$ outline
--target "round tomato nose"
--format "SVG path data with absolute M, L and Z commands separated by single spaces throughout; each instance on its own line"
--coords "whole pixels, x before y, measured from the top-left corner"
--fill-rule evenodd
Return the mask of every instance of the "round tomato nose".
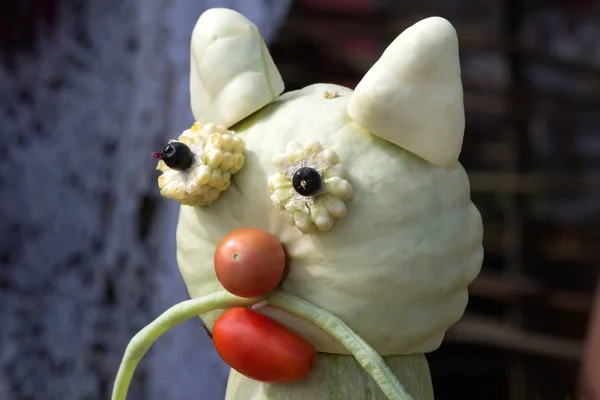
M 231 232 L 224 237 L 217 247 L 214 257 L 214 265 L 217 278 L 223 287 L 232 294 L 242 297 L 248 298 L 264 296 L 275 288 L 282 280 L 286 265 L 286 254 L 283 246 L 275 236 L 266 231 L 252 228 L 243 228 Z

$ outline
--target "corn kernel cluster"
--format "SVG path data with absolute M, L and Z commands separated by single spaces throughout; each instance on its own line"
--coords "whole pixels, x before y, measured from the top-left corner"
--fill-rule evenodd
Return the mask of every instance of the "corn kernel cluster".
M 297 142 L 289 143 L 285 152 L 274 157 L 274 163 L 279 171 L 268 178 L 268 186 L 272 194 L 271 199 L 273 203 L 287 220 L 304 233 L 310 232 L 314 227 L 321 231 L 329 231 L 334 226 L 334 219 L 343 218 L 347 212 L 346 202 L 354 196 L 354 191 L 348 180 L 348 175 L 344 166 L 340 161 L 338 156 L 333 150 L 324 148 L 322 144 L 316 141 L 311 141 L 303 145 Z M 314 168 L 322 178 L 322 187 L 314 196 L 303 196 L 296 192 L 293 186 L 292 179 L 296 171 L 303 167 Z
M 184 131 L 177 140 L 189 146 L 195 156 L 193 165 L 185 171 L 179 171 L 169 168 L 162 160 L 158 162 L 157 169 L 163 172 L 157 180 L 162 197 L 173 199 L 184 205 L 195 206 L 206 206 L 211 204 L 219 197 L 220 193 L 228 189 L 231 183 L 231 176 L 243 168 L 244 158 L 242 152 L 244 148 L 244 141 L 232 131 L 223 126 L 209 123 L 202 124 L 195 122 L 191 128 Z

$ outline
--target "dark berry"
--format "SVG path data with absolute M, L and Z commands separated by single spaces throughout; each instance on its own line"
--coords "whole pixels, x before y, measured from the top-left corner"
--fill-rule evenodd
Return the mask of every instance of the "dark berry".
M 303 196 L 311 196 L 318 192 L 321 188 L 322 183 L 320 174 L 313 168 L 307 167 L 302 167 L 297 170 L 294 174 L 292 179 L 292 183 L 294 188 L 296 192 Z
M 181 171 L 189 169 L 193 165 L 194 155 L 190 148 L 186 144 L 179 142 L 172 142 L 166 146 L 162 153 L 154 153 L 153 157 L 162 159 L 169 168 Z

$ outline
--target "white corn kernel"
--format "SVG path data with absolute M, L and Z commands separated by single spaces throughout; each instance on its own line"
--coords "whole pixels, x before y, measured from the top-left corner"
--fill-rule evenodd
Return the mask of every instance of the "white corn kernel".
M 288 189 L 280 189 L 274 191 L 273 195 L 278 201 L 277 203 L 282 205 L 288 202 L 289 200 L 292 196 L 292 190 Z
M 308 232 L 312 226 L 313 224 L 311 219 L 310 216 L 298 210 L 294 212 L 293 219 L 295 225 L 300 231 L 304 232 Z
M 340 161 L 338 156 L 333 150 L 329 149 L 326 149 L 321 152 L 316 157 L 317 161 L 328 165 L 334 165 L 339 163 Z
M 348 179 L 348 174 L 347 170 L 343 164 L 339 163 L 336 164 L 331 166 L 326 169 L 323 173 L 323 178 L 339 177 L 343 179 Z
M 325 207 L 330 215 L 335 218 L 339 219 L 344 217 L 347 212 L 347 208 L 344 202 L 338 198 L 328 194 L 325 194 L 319 199 Z
M 221 164 L 221 169 L 225 171 L 226 171 L 232 168 L 234 164 L 235 160 L 235 158 L 234 154 L 227 152 L 228 153 L 224 153 L 224 157 Z
M 208 136 L 207 144 L 206 142 L 207 147 L 221 149 L 222 137 L 221 135 L 216 133 L 213 133 Z
M 341 178 L 337 177 L 333 177 L 325 180 L 325 185 L 329 193 L 345 201 L 351 199 L 353 196 L 353 189 L 349 182 Z
M 303 147 L 300 143 L 296 142 L 290 142 L 287 147 L 286 149 L 285 156 L 291 163 L 294 163 L 302 159 L 305 154 L 304 148 Z
M 187 183 L 185 190 L 187 194 L 193 196 L 197 196 L 202 194 L 202 185 L 196 183 L 196 182 L 191 181 Z
M 276 181 L 277 183 L 279 174 L 272 174 L 274 175 L 270 175 L 267 180 L 267 184 L 270 191 L 273 192 L 275 189 Z
M 221 192 L 225 191 L 226 190 L 230 187 L 231 183 L 231 181 L 229 180 L 223 180 L 223 182 L 218 186 L 218 190 Z
M 319 142 L 315 140 L 311 140 L 304 145 L 304 150 L 305 148 L 306 153 L 315 153 L 315 154 L 319 153 L 324 150 L 324 149 L 320 142 Z
M 287 189 L 291 188 L 292 184 L 291 183 L 284 174 L 273 174 L 275 175 L 271 175 L 268 179 L 268 186 L 271 191 L 275 191 L 279 189 Z
M 217 199 L 220 193 L 218 189 L 216 188 L 212 188 L 204 195 L 204 199 L 208 202 L 212 203 L 213 201 Z
M 231 151 L 233 144 L 233 138 L 231 135 L 227 134 L 223 134 L 222 137 L 221 148 L 222 150 L 227 152 Z
M 233 141 L 232 148 L 231 152 L 235 154 L 237 153 L 241 153 L 244 147 L 244 142 L 241 138 L 237 136 L 233 136 L 232 141 Z
M 273 162 L 276 167 L 281 171 L 284 171 L 291 167 L 292 163 L 286 156 L 285 154 L 277 154 L 274 158 Z
M 243 167 L 244 161 L 244 156 L 240 153 L 234 155 L 235 161 L 234 159 L 234 164 L 232 168 L 231 167 L 229 172 L 231 172 L 233 174 L 237 173 Z
M 217 149 L 213 149 L 206 153 L 206 164 L 212 168 L 218 168 L 223 161 L 225 156 L 227 156 L 221 150 Z
M 207 132 L 214 132 L 216 129 L 216 125 L 213 123 L 207 123 L 203 125 L 203 129 Z
M 271 193 L 270 199 L 274 205 L 275 206 L 279 209 L 282 209 L 283 207 L 283 206 L 280 199 L 279 198 L 274 192 L 272 195 Z
M 220 186 L 223 182 L 222 174 L 220 169 L 214 169 L 211 171 L 211 175 L 210 179 L 209 184 L 212 187 L 216 187 Z
M 333 221 L 324 205 L 320 204 L 315 204 L 311 207 L 310 214 L 311 218 L 319 230 L 323 231 L 327 231 L 331 229 L 333 225 Z
M 205 165 L 202 165 L 198 167 L 198 182 L 202 185 L 207 185 L 210 180 L 211 174 L 211 170 L 209 166 Z

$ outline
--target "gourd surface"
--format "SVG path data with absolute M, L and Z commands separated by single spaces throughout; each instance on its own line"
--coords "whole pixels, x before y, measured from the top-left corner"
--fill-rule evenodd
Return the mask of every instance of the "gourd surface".
M 351 356 L 326 354 L 321 353 L 313 371 L 305 380 L 289 384 L 272 385 L 254 381 L 233 370 L 229 376 L 225 400 L 310 400 L 314 399 L 325 400 L 388 400 L 377 384 Z M 402 383 L 406 391 L 413 399 L 424 400 L 435 400 L 427 361 L 424 354 L 416 354 L 405 356 L 393 356 L 385 357 L 385 362 Z
M 479 273 L 483 255 L 481 216 L 470 200 L 468 177 L 460 164 L 447 168 L 434 165 L 403 149 L 372 134 L 351 119 L 347 110 L 353 90 L 330 84 L 315 84 L 298 91 L 288 92 L 230 128 L 245 140 L 244 167 L 233 177 L 231 186 L 209 207 L 181 206 L 177 235 L 178 263 L 191 297 L 200 297 L 223 289 L 215 275 L 213 258 L 217 245 L 225 235 L 235 229 L 249 227 L 263 229 L 277 236 L 285 246 L 290 261 L 283 289 L 335 314 L 383 356 L 431 352 L 439 346 L 446 330 L 462 316 L 468 300 L 467 286 Z M 354 198 L 346 202 L 347 216 L 336 220 L 331 231 L 303 233 L 287 221 L 273 205 L 267 179 L 278 171 L 272 159 L 294 141 L 303 144 L 312 140 L 319 141 L 323 146 L 336 152 L 347 171 L 348 179 L 354 190 Z M 309 322 L 267 305 L 259 311 L 283 323 L 313 343 L 319 352 L 347 354 L 347 350 L 327 334 Z M 222 310 L 205 313 L 200 316 L 210 330 Z M 325 92 L 338 94 L 333 99 Z

